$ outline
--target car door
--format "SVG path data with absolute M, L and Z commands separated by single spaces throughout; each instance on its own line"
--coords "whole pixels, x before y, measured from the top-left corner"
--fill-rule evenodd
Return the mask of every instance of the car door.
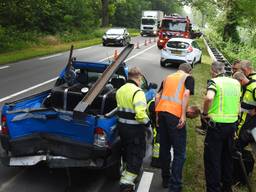
M 197 42 L 195 41 L 194 40 L 191 44 L 194 49 L 195 59 L 196 57 L 196 62 L 198 62 L 199 61 L 202 54 L 202 52 Z

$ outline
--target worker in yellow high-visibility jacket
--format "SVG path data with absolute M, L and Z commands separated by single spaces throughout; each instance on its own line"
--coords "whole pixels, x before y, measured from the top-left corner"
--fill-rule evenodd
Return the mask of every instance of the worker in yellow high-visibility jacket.
M 119 131 L 121 141 L 122 151 L 122 155 L 125 167 L 120 180 L 120 192 L 133 192 L 135 189 L 135 180 L 138 176 L 140 172 L 144 156 L 145 156 L 146 145 L 145 134 L 147 126 L 149 126 L 149 120 L 148 116 L 146 112 L 147 107 L 146 98 L 144 93 L 140 87 L 142 82 L 142 74 L 139 68 L 134 67 L 129 70 L 128 75 L 128 80 L 126 84 L 121 87 L 117 90 L 116 96 L 118 111 L 117 115 L 118 119 L 117 128 Z

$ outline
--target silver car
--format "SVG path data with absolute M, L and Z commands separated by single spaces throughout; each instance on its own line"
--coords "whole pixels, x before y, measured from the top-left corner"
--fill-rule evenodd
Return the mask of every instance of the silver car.
M 103 46 L 110 45 L 117 45 L 124 46 L 130 43 L 131 39 L 129 34 L 126 28 L 109 28 L 105 33 L 102 38 L 102 42 Z

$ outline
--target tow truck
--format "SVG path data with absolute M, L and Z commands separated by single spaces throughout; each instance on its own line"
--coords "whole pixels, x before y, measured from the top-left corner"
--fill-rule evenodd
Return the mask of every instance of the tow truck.
M 116 61 L 111 63 L 78 61 L 72 57 L 73 48 L 71 48 L 69 59 L 67 65 L 60 74 L 53 88 L 49 90 L 9 103 L 5 103 L 1 112 L 1 123 L 2 129 L 0 133 L 1 144 L 4 152 L 0 157 L 3 164 L 10 167 L 23 166 L 31 166 L 44 164 L 51 168 L 60 168 L 83 167 L 98 169 L 110 168 L 112 177 L 119 177 L 121 161 L 120 154 L 120 139 L 116 130 L 117 116 L 116 117 L 117 106 L 115 96 L 116 90 L 126 82 L 128 73 L 128 69 L 124 62 L 127 57 L 135 45 L 130 44 L 121 52 Z M 144 78 L 144 89 L 149 100 L 155 95 L 156 84 L 148 84 Z
M 191 38 L 191 33 L 192 29 L 190 19 L 187 17 L 183 17 L 177 14 L 173 14 L 169 16 L 166 16 L 162 19 L 159 32 L 158 34 L 159 38 L 158 37 L 157 45 L 159 49 L 162 49 L 168 40 L 171 38 L 179 37 L 184 38 Z

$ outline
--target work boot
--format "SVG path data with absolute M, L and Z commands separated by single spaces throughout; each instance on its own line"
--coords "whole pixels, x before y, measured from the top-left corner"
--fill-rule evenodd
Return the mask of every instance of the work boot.
M 164 188 L 168 188 L 169 186 L 169 177 L 163 177 L 162 180 L 162 187 Z
M 121 184 L 120 187 L 120 192 L 135 192 L 135 186 L 130 184 Z

